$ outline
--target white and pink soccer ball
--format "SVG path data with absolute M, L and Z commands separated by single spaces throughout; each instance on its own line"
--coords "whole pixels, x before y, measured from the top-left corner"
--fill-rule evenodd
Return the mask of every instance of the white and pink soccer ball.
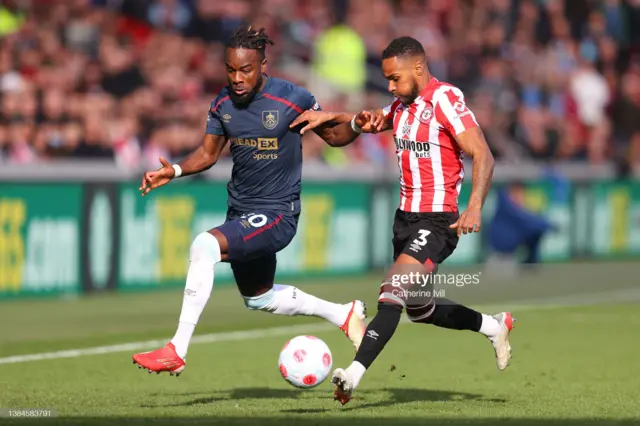
M 316 387 L 324 381 L 329 375 L 332 365 L 332 355 L 328 346 L 320 339 L 314 336 L 297 336 L 286 342 L 281 351 L 279 357 L 279 369 L 283 378 L 294 387 L 308 389 Z

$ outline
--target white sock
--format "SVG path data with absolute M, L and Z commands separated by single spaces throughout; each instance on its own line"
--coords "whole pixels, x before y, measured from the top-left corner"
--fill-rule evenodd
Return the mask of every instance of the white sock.
M 195 330 L 195 324 L 180 321 L 175 335 L 171 342 L 173 343 L 176 348 L 177 354 L 184 360 L 186 356 L 189 344 Z
M 221 260 L 220 247 L 215 237 L 206 231 L 197 236 L 191 246 L 190 255 L 190 264 L 187 275 L 182 307 L 177 330 L 175 335 L 171 341 L 175 346 L 177 354 L 182 358 L 186 357 L 190 341 L 201 314 L 207 303 L 213 288 L 215 264 Z
M 270 311 L 276 314 L 293 316 L 297 315 L 314 316 L 322 318 L 332 323 L 337 326 L 342 326 L 346 320 L 352 304 L 338 304 L 327 301 L 306 293 L 296 287 L 287 285 L 275 284 L 273 288 L 274 295 L 270 305 Z
M 353 382 L 352 385 L 352 389 L 355 389 L 358 385 L 363 376 L 367 369 L 360 363 L 354 360 L 351 365 L 345 369 L 347 373 L 351 378 Z
M 501 331 L 501 326 L 500 322 L 493 317 L 485 314 L 481 314 L 482 316 L 482 323 L 479 332 L 484 335 L 490 337 L 497 335 Z

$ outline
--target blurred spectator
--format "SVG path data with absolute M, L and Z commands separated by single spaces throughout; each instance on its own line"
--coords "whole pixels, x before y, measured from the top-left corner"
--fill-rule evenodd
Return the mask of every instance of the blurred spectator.
M 360 109 L 362 99 L 366 82 L 366 49 L 361 36 L 344 22 L 345 17 L 337 17 L 336 23 L 318 34 L 313 45 L 314 53 L 312 65 L 313 74 L 310 80 L 309 88 L 316 96 L 321 104 L 334 99 L 342 94 L 347 94 L 345 107 L 352 110 Z M 326 12 L 328 15 L 330 10 L 327 6 Z
M 589 159 L 596 163 L 604 160 L 605 145 L 609 136 L 609 126 L 605 111 L 611 99 L 610 89 L 603 75 L 598 72 L 595 64 L 597 57 L 597 48 L 595 44 L 584 41 L 579 48 L 578 67 L 571 79 L 570 86 L 571 94 L 576 103 L 576 115 L 579 138 L 585 142 Z
M 177 160 L 200 142 L 209 103 L 226 83 L 223 42 L 241 22 L 264 26 L 277 43 L 269 52 L 269 73 L 307 86 L 326 109 L 380 108 L 391 100 L 381 69 L 380 51 L 395 37 L 408 34 L 423 42 L 432 74 L 463 89 L 495 156 L 504 161 L 521 161 L 526 158 L 599 162 L 611 158 L 640 164 L 639 106 L 640 0 L 546 0 L 238 0 L 227 2 L 208 0 L 0 0 L 0 161 L 25 163 L 70 157 L 108 159 L 124 167 L 156 167 L 158 154 Z M 391 135 L 365 135 L 344 150 L 330 149 L 312 134 L 305 137 L 305 159 L 343 167 L 355 162 L 384 166 L 396 163 Z
M 150 23 L 155 27 L 159 29 L 181 31 L 185 30 L 191 21 L 191 12 L 185 4 L 179 0 L 158 0 L 149 7 L 148 18 Z
M 489 244 L 493 252 L 503 256 L 516 256 L 520 250 L 524 250 L 526 254 L 522 261 L 528 264 L 540 263 L 540 246 L 544 235 L 556 228 L 544 218 L 527 209 L 524 202 L 525 186 L 519 183 L 513 183 L 507 188 L 499 191 L 495 215 L 489 225 Z
M 25 19 L 25 15 L 24 11 L 20 10 L 17 5 L 15 0 L 2 0 L 0 3 L 0 37 L 4 37 L 17 32 L 23 26 Z
M 621 86 L 621 95 L 613 110 L 616 147 L 616 157 L 621 158 L 630 163 L 640 164 L 640 69 L 634 72 L 630 72 L 624 75 Z

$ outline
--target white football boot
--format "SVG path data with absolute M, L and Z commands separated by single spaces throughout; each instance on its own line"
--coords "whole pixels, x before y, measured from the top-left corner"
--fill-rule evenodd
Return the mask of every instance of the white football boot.
M 509 312 L 503 312 L 492 316 L 500 323 L 500 332 L 496 335 L 488 338 L 494 348 L 496 359 L 496 363 L 499 370 L 505 370 L 509 364 L 509 361 L 511 357 L 511 348 L 509 338 L 510 333 L 516 321 Z
M 366 304 L 358 299 L 351 302 L 351 308 L 343 325 L 339 327 L 342 330 L 352 343 L 356 352 L 357 352 L 364 336 L 366 329 L 365 318 L 366 320 Z
M 332 378 L 332 382 L 334 385 L 334 400 L 339 401 L 343 406 L 350 401 L 352 392 L 355 388 L 354 384 L 354 380 L 350 377 L 348 373 L 345 369 L 338 368 L 334 370 Z

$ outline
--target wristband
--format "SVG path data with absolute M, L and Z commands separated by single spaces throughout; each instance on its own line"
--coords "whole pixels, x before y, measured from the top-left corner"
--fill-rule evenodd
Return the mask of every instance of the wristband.
M 362 132 L 362 130 L 355 122 L 356 115 L 355 114 L 351 121 L 351 127 L 354 132 L 361 134 Z
M 177 164 L 175 164 L 172 166 L 175 172 L 174 178 L 178 178 L 182 175 L 182 171 L 181 167 Z

